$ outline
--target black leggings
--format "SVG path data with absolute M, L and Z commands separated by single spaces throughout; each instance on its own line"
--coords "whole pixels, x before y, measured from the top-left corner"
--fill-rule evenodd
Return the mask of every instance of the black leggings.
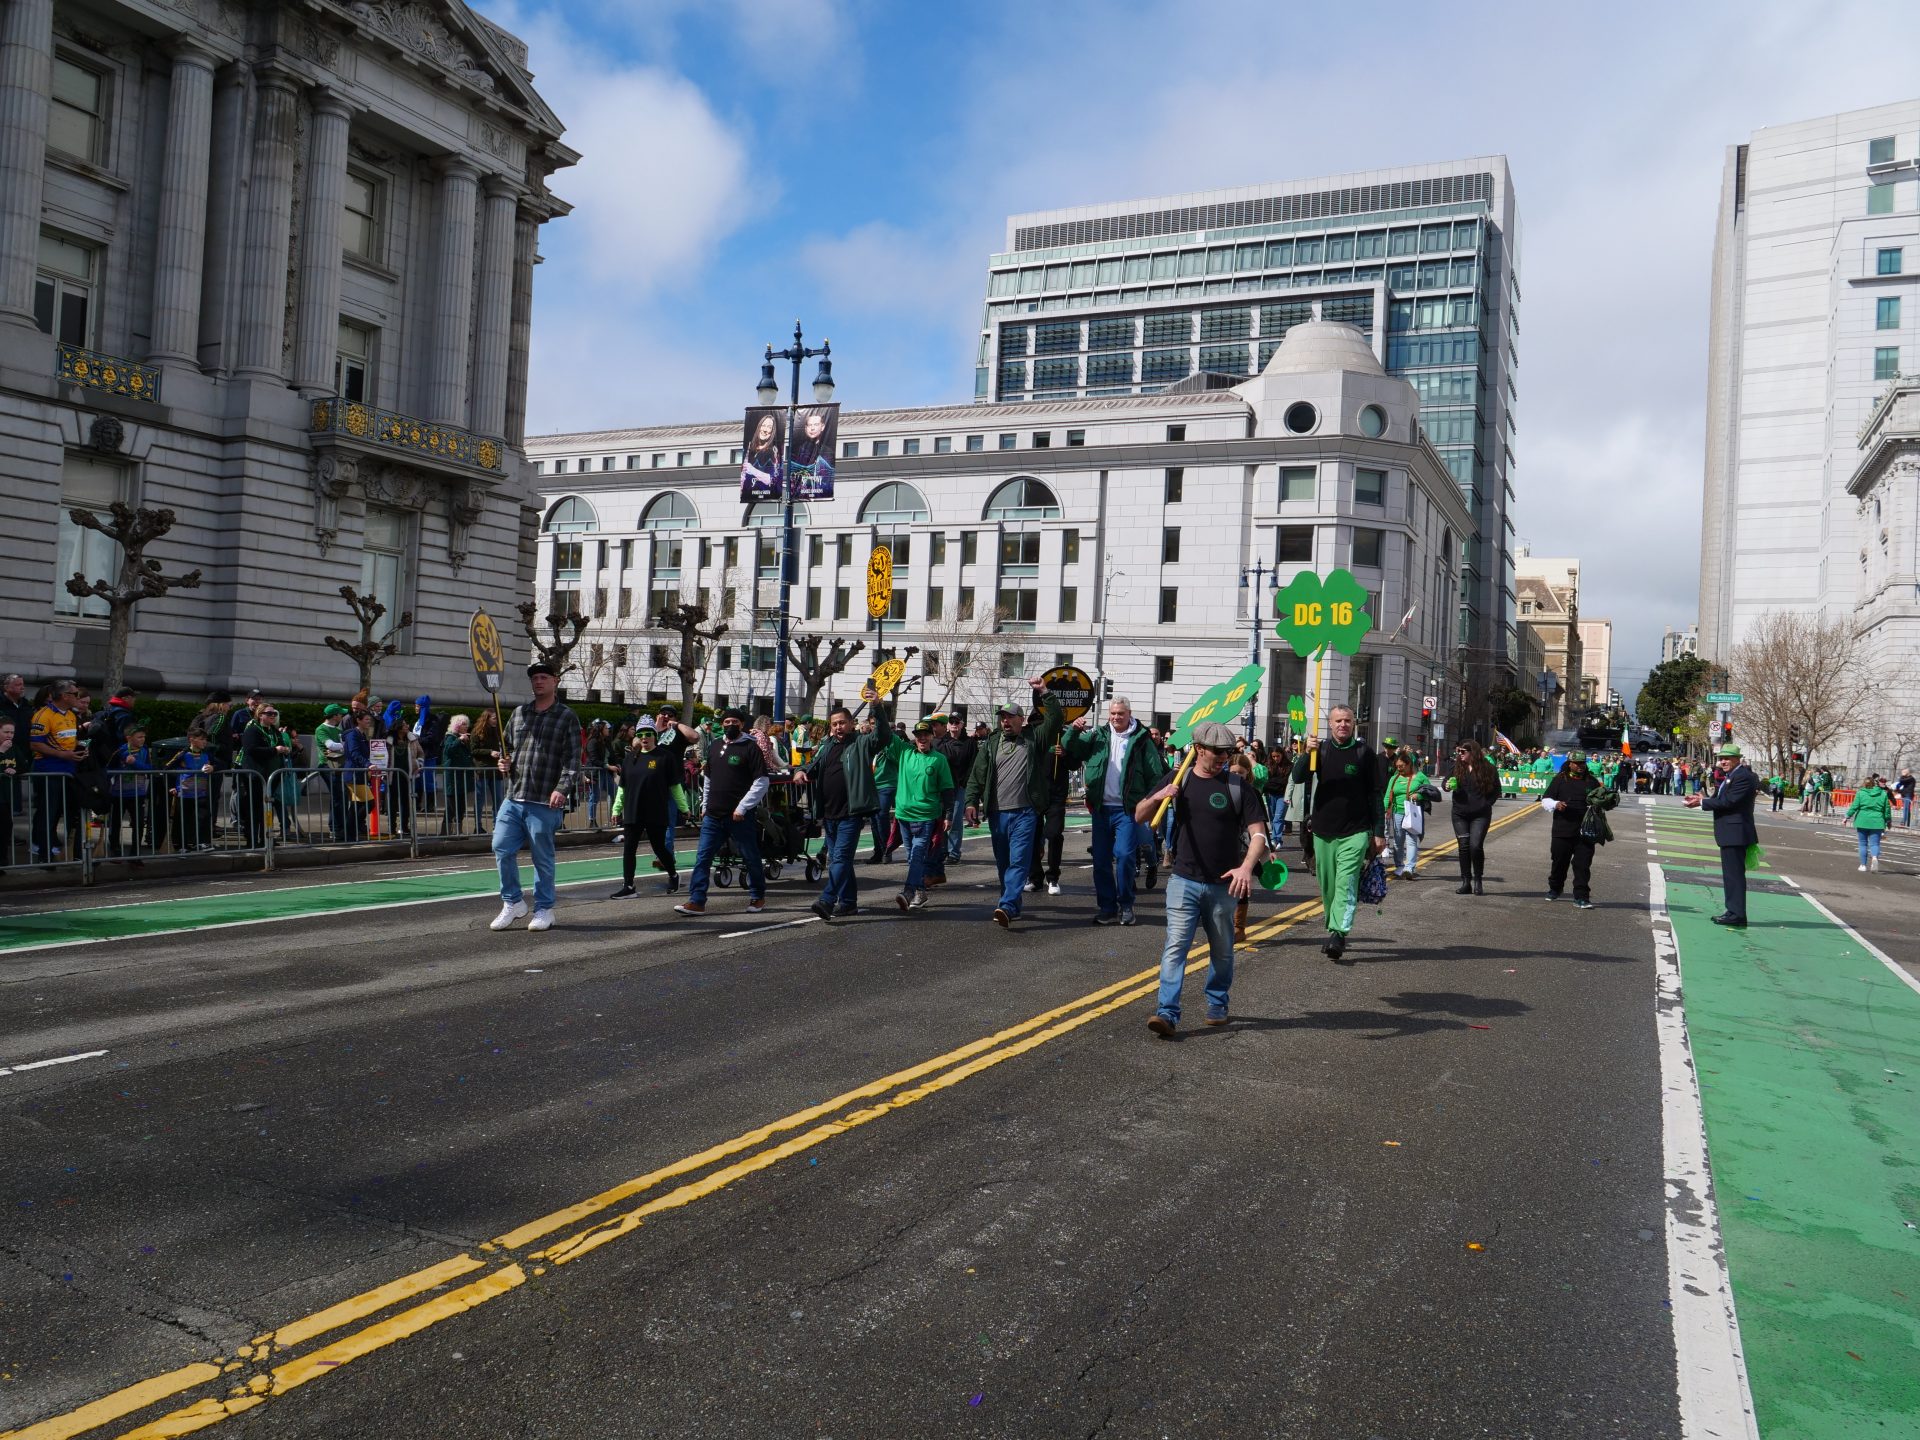
M 625 824 L 623 830 L 623 879 L 627 886 L 633 886 L 639 844 L 644 834 L 661 869 L 670 876 L 676 872 L 674 855 L 668 840 L 665 813 L 661 813 L 634 824 Z
M 1463 881 L 1478 880 L 1482 877 L 1485 861 L 1485 843 L 1489 828 L 1490 814 L 1482 814 L 1468 819 L 1455 815 L 1452 819 L 1453 830 L 1458 844 L 1458 861 Z

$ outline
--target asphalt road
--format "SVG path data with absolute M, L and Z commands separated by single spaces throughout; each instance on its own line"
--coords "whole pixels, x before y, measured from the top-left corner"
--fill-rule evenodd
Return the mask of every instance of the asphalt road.
M 1312 916 L 1243 952 L 1231 1026 L 1156 1041 L 1128 981 L 1158 961 L 1160 892 L 1143 897 L 1138 928 L 1094 929 L 1085 870 L 1008 934 L 992 925 L 981 844 L 924 916 L 882 908 L 848 923 L 790 925 L 810 897 L 783 886 L 751 928 L 738 891 L 719 891 L 703 921 L 675 919 L 664 896 L 615 903 L 570 890 L 551 934 L 490 934 L 491 902 L 442 903 L 16 955 L 0 960 L 0 1059 L 106 1050 L 99 1058 L 0 1078 L 0 1425 L 24 1426 L 217 1356 L 214 1382 L 167 1391 L 89 1434 L 125 1434 L 178 1406 L 243 1401 L 217 1432 L 286 1436 L 901 1436 L 1663 1437 L 1677 1434 L 1644 842 L 1629 825 L 1598 865 L 1595 911 L 1543 903 L 1546 822 L 1519 807 L 1492 845 L 1487 897 L 1455 896 L 1447 857 L 1359 920 L 1349 968 L 1324 960 Z M 366 1292 L 466 1256 L 474 1268 L 360 1315 L 323 1317 L 253 1355 L 250 1341 Z M 670 1173 L 518 1240 L 509 1232 L 665 1167 Z M 1305 872 L 1255 908 L 1264 929 L 1309 893 Z M 459 1293 L 418 1328 L 418 1302 Z

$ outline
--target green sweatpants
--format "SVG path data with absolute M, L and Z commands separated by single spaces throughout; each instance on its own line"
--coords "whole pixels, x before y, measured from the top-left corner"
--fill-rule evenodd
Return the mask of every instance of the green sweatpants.
M 1315 867 L 1329 932 L 1344 935 L 1351 931 L 1357 908 L 1357 896 L 1360 874 L 1372 851 L 1372 834 L 1364 832 L 1330 840 L 1314 836 Z

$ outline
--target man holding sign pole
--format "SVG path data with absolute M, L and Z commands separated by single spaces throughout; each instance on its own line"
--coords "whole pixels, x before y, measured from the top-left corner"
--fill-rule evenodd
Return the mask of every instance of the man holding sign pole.
M 1050 784 L 1047 766 L 1050 751 L 1063 730 L 1064 718 L 1058 699 L 1046 691 L 1042 677 L 1032 677 L 1028 683 L 1042 704 L 1043 718 L 1037 726 L 1025 726 L 1026 708 L 1016 704 L 999 704 L 1000 734 L 982 742 L 967 784 L 967 821 L 974 824 L 985 813 L 1002 888 L 1000 899 L 992 918 L 1005 929 L 1021 914 L 1021 898 L 1028 878 L 1039 815 L 1046 808 Z
M 1383 795 L 1386 782 L 1378 756 L 1356 734 L 1356 714 L 1350 706 L 1337 705 L 1328 710 L 1328 738 L 1296 760 L 1292 778 L 1296 783 L 1312 785 L 1309 815 L 1304 819 L 1311 835 L 1313 864 L 1320 889 L 1329 936 L 1322 951 L 1338 964 L 1352 964 L 1343 954 L 1357 911 L 1360 874 L 1367 861 L 1385 849 Z
M 1170 849 L 1171 872 L 1165 893 L 1166 935 L 1155 1014 L 1146 1023 L 1155 1034 L 1170 1039 L 1177 1033 L 1187 959 L 1196 928 L 1203 928 L 1209 940 L 1210 966 L 1205 986 L 1207 1025 L 1220 1027 L 1229 1021 L 1229 994 L 1234 972 L 1234 914 L 1237 903 L 1250 895 L 1255 871 L 1267 852 L 1266 814 L 1256 787 L 1226 769 L 1238 739 L 1226 724 L 1207 720 L 1193 726 L 1191 771 L 1146 795 L 1135 807 L 1134 819 L 1150 825 L 1156 809 L 1171 799 L 1173 819 Z

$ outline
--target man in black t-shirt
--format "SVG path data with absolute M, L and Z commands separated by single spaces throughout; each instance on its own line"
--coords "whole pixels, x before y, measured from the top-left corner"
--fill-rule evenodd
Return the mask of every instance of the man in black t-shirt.
M 1167 932 L 1156 1011 L 1147 1023 L 1150 1030 L 1165 1039 L 1175 1036 L 1181 1012 L 1180 996 L 1195 929 L 1204 927 L 1209 941 L 1211 967 L 1206 981 L 1207 1025 L 1227 1025 L 1234 962 L 1233 939 L 1235 903 L 1251 894 L 1254 872 L 1267 851 L 1265 807 L 1255 786 L 1226 768 L 1238 739 L 1227 725 L 1209 721 L 1193 727 L 1194 763 L 1185 780 L 1171 782 L 1145 797 L 1135 808 L 1135 823 L 1150 824 L 1163 798 L 1173 797 L 1171 868 L 1165 894 Z
M 746 732 L 746 712 L 736 708 L 724 712 L 722 738 L 712 743 L 706 756 L 703 812 L 695 861 L 688 888 L 688 900 L 673 908 L 684 916 L 704 914 L 713 859 L 728 837 L 745 864 L 749 912 L 758 913 L 765 908 L 765 886 L 756 825 L 751 813 L 768 792 L 769 780 L 765 758 L 756 740 Z

